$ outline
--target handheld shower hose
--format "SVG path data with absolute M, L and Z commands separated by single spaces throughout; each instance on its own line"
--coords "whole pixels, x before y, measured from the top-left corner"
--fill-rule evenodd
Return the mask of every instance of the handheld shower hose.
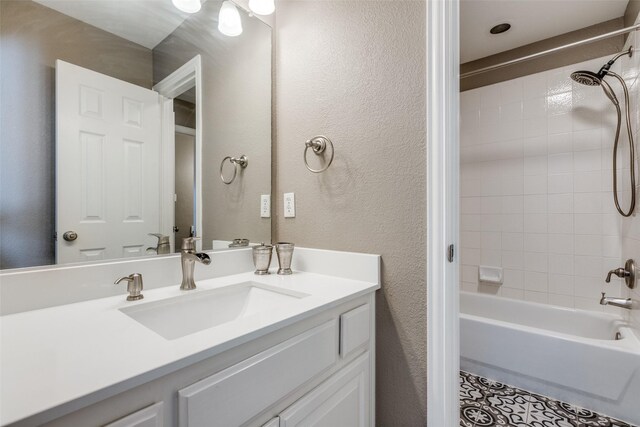
M 633 51 L 631 46 L 627 51 L 619 53 L 600 69 L 598 73 L 587 71 L 577 71 L 571 74 L 571 78 L 578 83 L 590 86 L 601 86 L 605 94 L 615 106 L 617 113 L 617 125 L 615 135 L 613 151 L 613 189 L 614 201 L 616 208 L 621 215 L 625 217 L 631 216 L 634 212 L 636 201 L 635 157 L 635 147 L 631 127 L 628 88 L 623 78 L 609 69 L 617 59 L 622 56 L 627 55 L 631 57 Z M 617 166 L 617 156 L 622 117 L 622 114 L 619 101 L 612 88 L 604 78 L 607 74 L 617 79 L 623 88 L 626 114 L 626 124 L 629 146 L 629 162 L 631 191 L 631 198 L 629 208 L 625 211 L 621 208 L 618 197 Z

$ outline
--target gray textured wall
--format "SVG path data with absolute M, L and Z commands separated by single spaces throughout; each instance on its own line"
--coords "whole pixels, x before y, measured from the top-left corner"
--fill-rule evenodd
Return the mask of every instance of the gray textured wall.
M 53 233 L 55 226 L 55 173 L 54 166 L 55 144 L 55 60 L 59 59 L 145 87 L 152 87 L 151 51 L 38 4 L 27 0 L 1 0 L 0 5 L 0 157 L 0 269 L 52 264 L 55 260 Z
M 425 186 L 425 3 L 406 1 L 282 1 L 278 3 L 276 22 L 276 120 L 277 130 L 274 205 L 277 216 L 275 223 L 276 238 L 304 246 L 382 254 L 382 288 L 377 297 L 377 341 L 376 398 L 377 426 L 420 426 L 426 424 L 426 389 Z M 324 174 L 312 174 L 306 170 L 302 161 L 303 141 L 317 134 L 325 134 L 334 141 L 336 148 L 334 164 Z M 282 192 L 296 192 L 296 219 L 283 219 Z
M 245 237 L 255 241 L 271 241 L 271 220 L 259 217 L 260 194 L 271 194 L 271 29 L 264 23 L 243 13 L 243 33 L 237 37 L 227 37 L 217 31 L 217 17 L 221 2 L 210 0 L 203 4 L 201 12 L 192 16 L 153 50 L 154 70 L 154 80 L 158 82 L 197 54 L 202 54 L 203 83 L 203 230 L 198 232 L 203 238 L 203 248 L 210 249 L 212 239 L 227 240 Z M 219 178 L 219 164 L 225 156 L 238 156 L 242 154 L 248 155 L 249 166 L 241 172 L 231 185 L 224 185 Z

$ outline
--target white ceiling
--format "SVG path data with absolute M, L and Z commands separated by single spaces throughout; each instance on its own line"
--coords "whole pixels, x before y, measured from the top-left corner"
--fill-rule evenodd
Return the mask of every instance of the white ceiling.
M 38 3 L 89 24 L 148 48 L 153 48 L 176 29 L 189 15 L 180 11 L 173 6 L 171 0 L 33 0 Z
M 531 43 L 579 29 L 622 16 L 629 0 L 462 0 L 460 13 L 461 35 L 460 46 L 461 64 Z M 490 28 L 502 22 L 510 23 L 513 27 L 506 33 L 495 35 L 489 33 Z

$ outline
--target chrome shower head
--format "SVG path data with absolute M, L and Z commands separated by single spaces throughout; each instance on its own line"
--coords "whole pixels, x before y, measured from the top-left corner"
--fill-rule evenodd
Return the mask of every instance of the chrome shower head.
M 570 76 L 571 79 L 580 84 L 591 86 L 600 86 L 602 82 L 602 78 L 599 74 L 589 71 L 583 70 L 573 72 Z
M 628 50 L 621 52 L 616 55 L 603 66 L 600 69 L 597 73 L 589 71 L 583 70 L 573 72 L 569 77 L 578 83 L 589 86 L 600 86 L 611 67 L 620 57 L 627 55 L 631 57 L 633 53 L 633 46 L 630 46 Z

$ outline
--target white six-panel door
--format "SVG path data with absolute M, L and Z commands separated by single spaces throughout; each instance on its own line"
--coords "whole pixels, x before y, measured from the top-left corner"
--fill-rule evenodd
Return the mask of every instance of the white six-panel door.
M 155 240 L 146 234 L 160 232 L 161 169 L 161 99 L 158 93 L 93 71 L 58 60 L 56 66 L 56 226 L 57 235 L 56 262 L 61 263 L 140 256 Z M 64 241 L 63 234 L 68 231 L 78 233 L 75 241 Z

